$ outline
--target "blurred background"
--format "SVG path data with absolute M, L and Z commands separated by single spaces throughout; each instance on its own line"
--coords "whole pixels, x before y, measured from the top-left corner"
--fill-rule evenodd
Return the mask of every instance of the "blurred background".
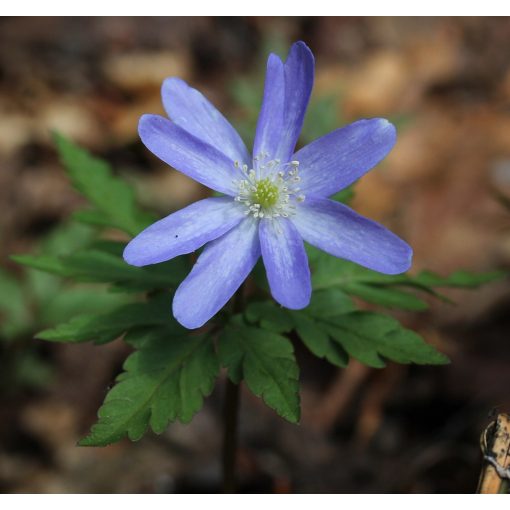
M 53 149 L 50 130 L 57 130 L 108 160 L 135 187 L 141 202 L 162 216 L 203 196 L 205 190 L 153 157 L 138 140 L 137 121 L 141 113 L 163 113 L 159 89 L 165 76 L 180 76 L 199 89 L 233 122 L 250 144 L 261 98 L 267 52 L 285 55 L 291 42 L 302 38 L 317 57 L 316 83 L 302 139 L 304 143 L 357 118 L 383 116 L 397 124 L 398 143 L 388 158 L 358 183 L 353 208 L 387 225 L 414 246 L 414 272 L 427 268 L 444 275 L 456 269 L 486 271 L 510 267 L 510 18 L 254 18 L 3 18 L 0 22 L 0 492 L 196 492 L 217 490 L 220 473 L 221 383 L 189 426 L 174 424 L 160 437 L 149 434 L 136 444 L 126 440 L 106 448 L 77 448 L 75 442 L 88 431 L 96 412 L 130 349 L 119 340 L 105 346 L 52 344 L 32 339 L 35 332 L 85 311 L 103 310 L 118 304 L 121 298 L 85 285 L 77 285 L 15 265 L 9 255 L 37 251 L 65 253 L 90 239 L 90 229 L 68 223 L 69 217 L 84 201 L 71 187 Z M 475 291 L 447 291 L 455 305 L 435 301 L 427 312 L 397 316 L 452 358 L 452 365 L 442 367 L 390 366 L 383 370 L 370 369 L 353 362 L 342 372 L 299 349 L 303 416 L 300 426 L 287 424 L 255 397 L 245 393 L 242 406 L 239 474 L 243 491 L 273 492 L 475 492 L 481 461 L 478 436 L 496 411 L 510 409 L 510 286 L 504 279 Z

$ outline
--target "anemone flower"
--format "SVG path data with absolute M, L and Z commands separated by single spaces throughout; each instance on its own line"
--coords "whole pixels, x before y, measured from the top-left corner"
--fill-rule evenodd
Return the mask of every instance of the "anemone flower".
M 162 85 L 162 100 L 169 119 L 156 115 L 142 115 L 139 124 L 139 134 L 146 147 L 163 161 L 191 178 L 223 195 L 198 201 L 149 226 L 129 243 L 124 252 L 124 258 L 130 265 L 141 266 L 162 262 L 194 251 L 205 245 L 190 273 L 177 289 L 173 302 L 173 314 L 182 325 L 191 329 L 200 327 L 223 307 L 249 275 L 261 255 L 263 260 L 272 296 L 281 306 L 300 310 L 308 305 L 311 297 L 311 278 L 304 241 L 336 257 L 349 260 L 381 273 L 394 274 L 405 272 L 411 266 L 412 252 L 410 246 L 380 224 L 360 216 L 346 205 L 327 198 L 354 182 L 384 158 L 396 142 L 396 130 L 389 121 L 379 118 L 360 120 L 327 134 L 294 153 L 314 81 L 314 57 L 305 43 L 297 42 L 291 48 L 285 63 L 273 53 L 268 59 L 262 108 L 258 120 L 252 158 L 238 133 L 220 112 L 200 93 L 178 78 L 167 78 Z

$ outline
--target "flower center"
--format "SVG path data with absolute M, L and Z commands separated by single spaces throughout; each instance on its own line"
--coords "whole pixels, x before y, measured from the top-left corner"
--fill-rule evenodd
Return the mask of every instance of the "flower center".
M 279 194 L 279 190 L 277 185 L 272 182 L 269 178 L 265 178 L 260 180 L 255 183 L 255 189 L 252 193 L 251 197 L 254 203 L 259 203 L 262 209 L 267 209 L 274 206 L 278 202 Z
M 300 194 L 298 184 L 300 180 L 298 173 L 299 161 L 293 161 L 282 165 L 279 160 L 268 160 L 267 153 L 254 158 L 254 169 L 248 169 L 247 165 L 240 166 L 238 162 L 234 162 L 236 167 L 241 170 L 242 177 L 234 181 L 238 188 L 238 194 L 234 199 L 246 207 L 245 213 L 256 218 L 263 218 L 288 217 L 296 213 L 296 204 L 305 200 L 304 195 Z

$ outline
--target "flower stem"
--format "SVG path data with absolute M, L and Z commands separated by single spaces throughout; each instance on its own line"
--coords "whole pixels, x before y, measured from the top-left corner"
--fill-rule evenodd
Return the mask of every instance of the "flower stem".
M 227 377 L 225 384 L 224 407 L 224 421 L 223 442 L 222 457 L 223 479 L 223 493 L 235 493 L 236 489 L 236 476 L 235 472 L 238 436 L 238 418 L 240 399 L 240 385 L 233 382 Z M 232 307 L 232 316 L 243 311 L 245 284 L 243 283 L 236 293 L 233 300 Z
M 236 483 L 235 469 L 236 465 L 237 439 L 239 401 L 239 385 L 234 383 L 227 377 L 225 388 L 224 413 L 223 459 L 223 493 L 235 493 Z

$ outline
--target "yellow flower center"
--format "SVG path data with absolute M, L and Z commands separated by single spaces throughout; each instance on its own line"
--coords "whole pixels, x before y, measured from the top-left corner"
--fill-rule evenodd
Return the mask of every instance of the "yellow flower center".
M 264 209 L 270 208 L 277 204 L 279 196 L 279 189 L 277 185 L 268 178 L 265 178 L 260 180 L 255 183 L 255 189 L 252 193 L 252 203 L 257 203 Z
M 246 164 L 242 165 L 234 161 L 234 167 L 240 171 L 240 178 L 233 181 L 238 186 L 238 194 L 233 199 L 246 207 L 245 214 L 258 218 L 267 218 L 288 217 L 295 214 L 297 205 L 304 201 L 305 197 L 298 186 L 300 179 L 298 172 L 299 162 L 294 160 L 282 165 L 279 160 L 268 160 L 268 154 L 261 154 L 254 158 L 255 168 L 249 169 Z

